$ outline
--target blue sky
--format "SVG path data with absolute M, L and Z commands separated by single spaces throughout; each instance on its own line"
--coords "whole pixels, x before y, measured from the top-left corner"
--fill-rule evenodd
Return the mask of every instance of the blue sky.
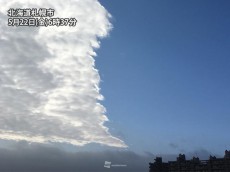
M 166 1 L 156 0 L 133 1 L 129 0 L 119 1 L 99 0 L 112 16 L 111 20 L 113 27 L 109 37 L 101 41 L 101 48 L 97 50 L 96 64 L 102 80 L 101 87 L 101 92 L 105 99 L 102 103 L 107 108 L 107 115 L 110 120 L 107 124 L 111 133 L 125 141 L 130 150 L 139 152 L 148 151 L 154 153 L 176 153 L 193 151 L 199 149 L 205 149 L 211 152 L 221 154 L 230 147 L 229 126 L 230 116 L 230 29 L 230 2 L 226 0 L 217 1 L 213 0 L 185 0 Z

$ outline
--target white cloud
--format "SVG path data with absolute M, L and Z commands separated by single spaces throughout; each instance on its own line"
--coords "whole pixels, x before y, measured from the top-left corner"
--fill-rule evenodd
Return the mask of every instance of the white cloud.
M 98 38 L 106 37 L 111 27 L 109 20 L 109 14 L 97 0 L 41 0 L 37 1 L 29 0 L 0 0 L 0 112 L 0 138 L 10 140 L 26 140 L 32 142 L 65 142 L 77 145 L 84 145 L 92 142 L 110 146 L 121 147 L 126 147 L 124 142 L 110 134 L 104 124 L 108 119 L 105 114 L 106 110 L 100 103 L 103 98 L 99 91 L 100 77 L 95 67 L 95 62 L 93 56 L 95 56 L 94 48 L 99 48 L 99 44 Z M 8 27 L 6 23 L 8 19 L 6 15 L 9 8 L 27 8 L 25 7 L 47 8 L 51 8 L 55 9 L 55 17 L 74 17 L 78 20 L 77 27 Z

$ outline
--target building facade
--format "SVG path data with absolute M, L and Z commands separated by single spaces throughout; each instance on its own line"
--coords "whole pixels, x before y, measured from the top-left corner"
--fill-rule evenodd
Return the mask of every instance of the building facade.
M 211 156 L 210 156 L 209 160 L 201 160 L 197 157 L 192 157 L 194 158 L 190 160 L 186 160 L 186 158 L 184 154 L 179 154 L 176 161 L 170 161 L 167 163 L 162 162 L 162 158 L 157 156 L 154 163 L 149 163 L 149 172 L 230 172 L 230 151 L 227 151 L 226 149 L 224 158 L 218 158 Z

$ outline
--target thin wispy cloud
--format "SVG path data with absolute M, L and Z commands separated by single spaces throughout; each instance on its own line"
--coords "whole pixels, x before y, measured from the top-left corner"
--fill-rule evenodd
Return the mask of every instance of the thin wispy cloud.
M 94 56 L 96 56 L 94 49 L 100 46 L 99 38 L 106 37 L 111 29 L 111 25 L 109 21 L 110 15 L 97 0 L 68 0 L 64 1 L 60 0 L 39 0 L 41 1 L 25 0 L 20 1 L 12 0 L 2 0 L 0 3 L 0 106 L 0 138 L 10 140 L 25 140 L 31 142 L 64 142 L 76 145 L 84 145 L 90 143 L 97 143 L 110 146 L 121 147 L 126 147 L 126 144 L 121 140 L 111 135 L 104 123 L 108 120 L 105 107 L 99 102 L 104 99 L 100 92 L 100 77 L 98 71 L 95 67 L 95 63 Z M 7 10 L 10 8 L 33 8 L 51 8 L 55 9 L 55 16 L 64 18 L 69 17 L 74 17 L 79 21 L 75 27 L 13 27 L 7 26 Z

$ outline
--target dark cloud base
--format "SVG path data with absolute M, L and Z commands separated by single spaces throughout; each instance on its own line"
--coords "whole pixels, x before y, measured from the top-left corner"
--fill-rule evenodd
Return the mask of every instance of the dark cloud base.
M 0 172 L 132 172 L 148 172 L 148 168 L 149 162 L 153 162 L 155 157 L 159 156 L 163 157 L 163 161 L 176 160 L 177 155 L 173 154 L 167 154 L 155 155 L 150 152 L 145 152 L 145 155 L 140 155 L 134 152 L 130 151 L 102 150 L 100 151 L 67 151 L 62 148 L 55 147 L 54 145 L 34 144 L 30 144 L 26 142 L 21 142 L 1 141 L 0 144 L 1 145 L 0 152 Z M 209 151 L 202 149 L 191 152 L 186 152 L 186 158 L 189 159 L 194 156 L 198 156 L 202 159 L 207 159 L 211 153 Z M 128 165 L 125 167 L 111 167 L 110 169 L 104 168 L 105 161 L 109 161 L 113 164 Z M 214 155 L 218 157 L 222 157 L 223 156 Z
M 148 172 L 148 164 L 151 158 L 148 156 L 142 156 L 130 151 L 112 151 L 84 152 L 70 152 L 62 150 L 52 147 L 40 145 L 28 144 L 18 144 L 12 148 L 0 148 L 0 171 L 3 172 L 124 172 L 128 171 L 141 172 Z M 120 164 L 127 165 L 127 167 L 111 167 L 110 169 L 104 168 L 104 162 L 109 160 L 113 164 Z

